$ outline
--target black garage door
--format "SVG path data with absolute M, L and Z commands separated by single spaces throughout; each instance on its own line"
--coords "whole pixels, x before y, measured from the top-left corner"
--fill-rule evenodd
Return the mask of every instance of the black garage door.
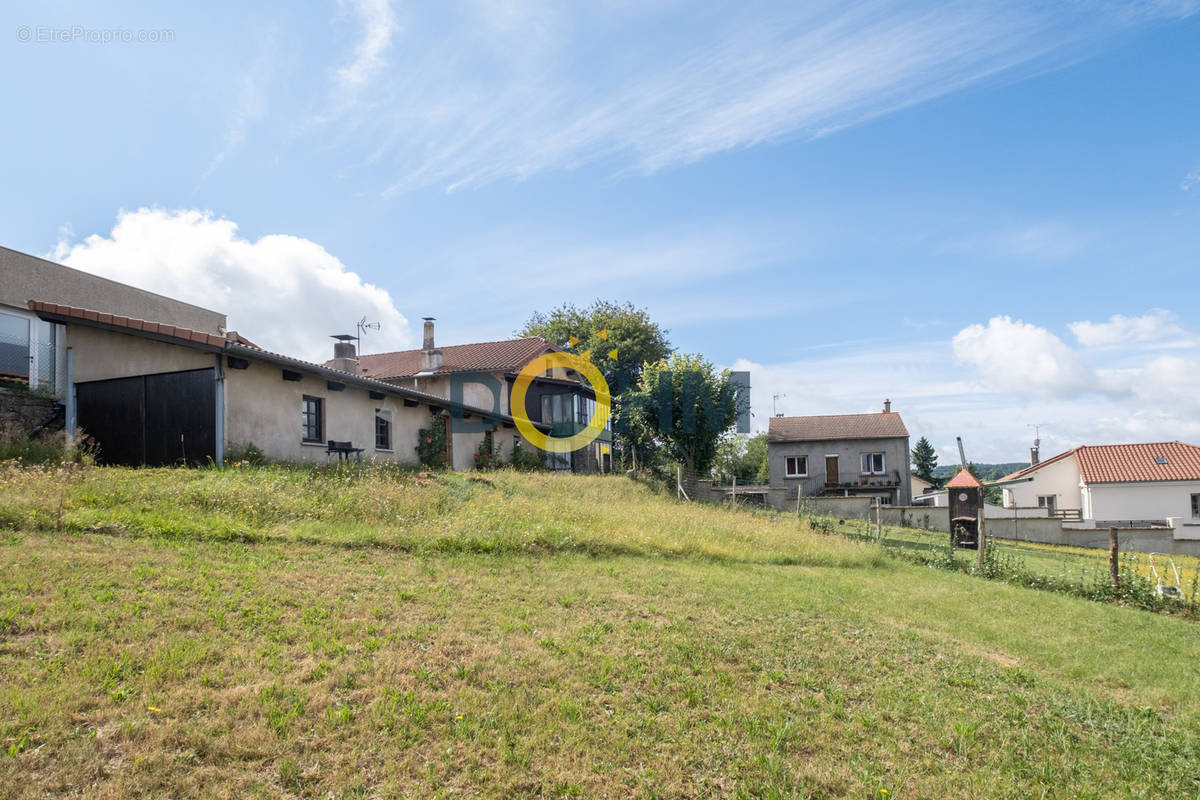
M 106 464 L 151 465 L 203 464 L 216 457 L 214 369 L 204 369 L 81 383 L 76 384 L 77 424 L 100 445 L 99 461 Z

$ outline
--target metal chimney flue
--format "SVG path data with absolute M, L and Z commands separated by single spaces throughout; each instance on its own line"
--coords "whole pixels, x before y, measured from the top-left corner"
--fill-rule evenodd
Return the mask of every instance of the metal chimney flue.
M 885 399 L 883 407 L 883 413 L 891 413 L 891 399 Z

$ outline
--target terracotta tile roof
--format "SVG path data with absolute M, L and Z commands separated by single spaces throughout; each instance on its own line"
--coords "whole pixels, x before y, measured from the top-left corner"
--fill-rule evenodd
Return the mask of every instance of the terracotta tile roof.
M 1102 483 L 1200 480 L 1200 447 L 1176 441 L 1170 442 L 1113 445 L 1081 446 L 1004 477 L 1001 482 L 1023 477 L 1073 455 L 1083 483 Z M 1161 465 L 1155 459 L 1166 459 Z
M 78 321 L 91 325 L 127 329 L 131 335 L 143 334 L 179 340 L 181 344 L 208 347 L 234 354 L 246 355 L 270 362 L 309 369 L 327 377 L 341 377 L 356 384 L 413 398 L 431 405 L 442 406 L 459 405 L 467 412 L 486 418 L 491 411 L 465 404 L 452 404 L 445 398 L 380 382 L 364 375 L 355 375 L 310 362 L 266 350 L 235 333 L 230 339 L 181 327 L 57 304 L 31 300 L 27 303 L 30 311 L 53 318 Z M 504 422 L 513 422 L 510 415 L 499 415 Z M 535 422 L 535 427 L 548 430 L 548 426 Z
M 29 300 L 28 309 L 34 313 L 54 315 L 62 318 L 79 320 L 116 328 L 124 328 L 131 331 L 158 335 L 221 349 L 225 347 L 227 340 L 223 337 L 182 327 L 63 305 L 34 300 Z
M 1076 457 L 1082 480 L 1088 483 L 1200 480 L 1200 447 L 1176 441 L 1170 442 L 1120 445 L 1084 446 L 1076 449 Z
M 1063 452 L 1050 458 L 1041 461 L 1037 464 L 1011 473 L 999 479 L 996 483 L 1000 483 L 1024 477 L 1033 472 L 1044 467 L 1057 462 L 1075 454 L 1077 448 Z
M 961 470 L 946 484 L 947 488 L 959 488 L 982 487 L 980 481 L 966 469 Z
M 907 437 L 908 433 L 898 413 L 894 412 L 819 416 L 772 417 L 768 423 L 768 442 L 787 442 L 820 440 Z
M 540 336 L 518 339 L 447 346 L 439 348 L 443 355 L 443 366 L 434 374 L 445 374 L 457 372 L 517 372 L 534 358 L 546 352 L 561 350 Z M 421 366 L 421 349 L 358 356 L 360 374 L 379 379 L 410 377 L 419 373 Z

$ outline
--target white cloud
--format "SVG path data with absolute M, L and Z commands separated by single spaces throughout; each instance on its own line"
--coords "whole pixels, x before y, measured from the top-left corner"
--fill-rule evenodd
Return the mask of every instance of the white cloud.
M 470 0 L 406 14 L 401 36 L 389 9 L 382 1 L 362 6 L 361 17 L 373 20 L 352 64 L 339 73 L 343 88 L 359 90 L 387 68 L 388 81 L 374 80 L 375 94 L 348 127 L 369 138 L 372 174 L 382 167 L 397 175 L 387 191 L 402 191 L 428 185 L 452 187 L 600 162 L 650 172 L 728 151 L 791 138 L 814 138 L 977 83 L 1018 67 L 1045 68 L 1075 57 L 1126 27 L 1194 12 L 1191 5 L 1142 3 L 1136 13 L 1102 1 L 1067 4 L 862 1 L 791 4 L 764 10 L 738 6 L 703 9 L 672 2 L 558 7 L 531 0 L 484 4 Z M 381 54 L 394 43 L 388 66 Z
M 405 317 L 396 309 L 387 291 L 365 282 L 319 244 L 300 237 L 279 234 L 263 236 L 253 241 L 238 234 L 237 223 L 199 210 L 170 211 L 144 208 L 134 211 L 122 211 L 108 236 L 92 235 L 77 244 L 62 240 L 50 257 L 61 263 L 227 314 L 230 327 L 266 349 L 320 362 L 332 356 L 331 334 L 354 333 L 354 325 L 363 315 L 382 324 L 381 332 L 371 335 L 369 348 L 379 351 L 410 347 L 413 339 Z
M 1001 391 L 1022 392 L 1050 396 L 1065 396 L 1081 393 L 1096 386 L 1096 376 L 1079 355 L 1054 334 L 1043 328 L 1004 316 L 992 317 L 986 326 L 975 324 L 960 331 L 953 339 L 953 349 L 956 360 L 961 364 L 971 367 L 988 388 Z
M 363 28 L 362 38 L 355 47 L 353 58 L 350 62 L 336 70 L 337 89 L 341 92 L 353 95 L 364 89 L 385 66 L 384 55 L 391 44 L 397 26 L 396 17 L 388 0 L 350 0 L 354 12 Z
M 1134 317 L 1127 317 L 1119 314 L 1111 316 L 1107 322 L 1099 323 L 1088 321 L 1072 322 L 1068 326 L 1081 346 L 1088 347 L 1104 347 L 1158 341 L 1185 333 L 1176 323 L 1174 314 L 1164 309 L 1155 309 L 1145 315 Z

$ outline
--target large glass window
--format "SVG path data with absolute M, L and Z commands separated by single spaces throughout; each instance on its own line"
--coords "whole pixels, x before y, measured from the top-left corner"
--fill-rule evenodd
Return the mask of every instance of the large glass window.
M 884 453 L 867 453 L 862 455 L 862 459 L 861 474 L 866 475 L 880 474 L 885 471 Z
M 28 380 L 31 366 L 30 337 L 30 323 L 26 318 L 0 312 L 0 378 Z

